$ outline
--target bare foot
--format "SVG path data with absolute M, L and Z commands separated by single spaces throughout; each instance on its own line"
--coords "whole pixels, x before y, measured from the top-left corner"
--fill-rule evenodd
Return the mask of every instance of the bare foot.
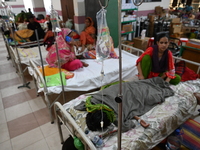
M 200 93 L 193 93 L 197 100 L 197 104 L 200 105 Z
M 82 62 L 82 63 L 84 67 L 88 67 L 90 65 L 84 62 Z

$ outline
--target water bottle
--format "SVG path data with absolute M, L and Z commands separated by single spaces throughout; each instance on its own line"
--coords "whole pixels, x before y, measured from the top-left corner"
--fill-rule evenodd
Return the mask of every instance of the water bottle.
M 182 136 L 183 133 L 184 135 L 182 128 L 180 127 L 178 128 L 174 131 L 172 135 L 167 138 L 166 149 L 167 150 L 179 150 L 181 146 Z
M 175 136 L 170 136 L 167 138 L 166 149 L 167 150 L 179 150 L 179 149 L 181 145 L 180 140 Z
M 97 135 L 96 135 L 92 132 L 88 130 L 86 130 L 85 133 L 87 136 L 93 143 L 97 148 L 100 148 L 104 146 L 104 143 L 102 138 L 101 138 Z

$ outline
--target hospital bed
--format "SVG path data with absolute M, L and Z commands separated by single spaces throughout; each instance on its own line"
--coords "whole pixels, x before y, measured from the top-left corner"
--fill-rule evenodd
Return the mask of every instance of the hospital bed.
M 8 55 L 7 56 L 7 60 L 10 60 L 11 59 L 10 52 L 10 48 L 9 50 L 10 46 L 9 48 L 9 43 L 6 36 L 2 33 L 2 35 L 6 48 Z
M 102 78 L 101 74 L 102 68 L 102 62 L 100 62 L 95 59 L 84 59 L 80 60 L 90 65 L 88 67 L 84 67 L 77 70 L 73 71 L 74 75 L 74 77 L 70 79 L 66 80 L 67 87 L 66 85 L 65 87 L 65 91 L 87 91 L 101 87 L 101 85 L 105 85 L 111 82 L 114 82 L 118 80 L 119 70 L 119 59 L 116 59 L 110 58 L 105 60 L 104 59 L 103 66 L 104 73 L 103 77 L 103 81 Z M 122 63 L 123 79 L 124 79 L 132 77 L 135 74 L 137 74 L 137 69 L 135 65 L 135 61 L 136 61 L 138 57 L 129 53 L 123 50 L 122 54 L 122 58 L 123 64 Z M 48 89 L 49 93 L 53 93 L 60 94 L 62 90 L 60 86 L 55 86 L 51 87 L 48 87 Z M 38 91 L 39 92 L 43 91 L 43 88 L 39 88 Z M 118 53 L 118 49 L 115 49 L 116 53 Z M 29 68 L 31 72 L 31 70 L 33 68 Z
M 29 60 L 32 59 L 40 64 L 42 60 L 44 65 L 45 63 L 45 61 L 43 61 L 47 54 L 47 53 L 46 49 L 42 46 L 40 46 L 42 59 L 40 56 L 39 46 L 35 47 L 35 43 L 33 44 L 32 42 L 28 44 L 27 43 L 23 45 L 25 46 L 14 47 L 10 45 L 9 48 L 9 50 L 12 62 L 14 67 L 15 67 L 16 71 L 22 79 L 23 81 L 23 85 L 30 88 L 28 85 L 30 83 L 26 83 L 24 75 L 28 75 L 27 67 L 29 66 Z
M 18 61 L 19 59 L 17 55 L 17 51 L 15 50 L 19 50 L 18 51 L 20 58 L 20 63 L 25 65 L 28 66 L 29 66 L 29 60 L 31 59 L 39 63 L 40 62 L 41 62 L 40 54 L 39 49 L 39 47 L 38 46 L 34 47 L 18 47 L 16 48 L 12 46 L 10 46 L 11 51 L 13 52 L 10 52 L 14 54 L 13 59 L 16 61 Z M 40 46 L 41 52 L 41 54 L 44 61 L 46 57 L 46 56 L 48 52 L 48 50 L 47 52 L 44 46 Z
M 136 127 L 126 132 L 122 133 L 122 149 L 127 150 L 144 150 L 151 149 L 162 141 L 183 123 L 189 118 L 193 115 L 197 105 L 196 99 L 193 94 L 195 92 L 200 92 L 200 79 L 197 79 L 179 83 L 177 86 L 172 85 L 170 86 L 173 90 L 175 94 L 172 96 L 165 99 L 165 102 L 156 106 L 145 114 L 140 117 L 144 120 L 151 125 L 145 129 L 135 120 L 134 120 Z M 88 112 L 75 110 L 74 106 L 78 105 L 81 101 L 85 101 L 87 97 L 94 93 L 88 93 L 80 96 L 68 102 L 63 105 L 58 102 L 55 102 L 54 107 L 60 138 L 62 144 L 64 141 L 61 126 L 62 125 L 67 128 L 68 131 L 72 137 L 77 137 L 81 140 L 84 145 L 85 149 L 97 150 L 95 146 L 86 135 L 85 131 L 87 127 L 85 122 L 85 118 Z M 102 149 L 105 150 L 113 150 L 117 149 L 117 135 L 112 135 L 104 139 L 105 145 Z M 200 63 L 197 63 L 180 58 L 174 57 L 174 59 L 184 61 L 196 65 L 200 68 Z M 98 135 L 103 134 L 100 132 L 94 132 Z M 133 47 L 127 46 L 129 50 Z M 199 69 L 197 73 L 198 75 Z
M 25 48 L 38 47 L 38 43 L 41 47 L 43 44 L 43 39 L 38 40 L 40 41 L 33 41 L 21 43 L 18 43 L 16 46 L 20 48 Z
M 56 86 L 46 87 L 48 86 L 40 87 L 41 83 L 46 86 L 43 74 L 39 71 L 38 66 L 42 66 L 34 60 L 30 58 L 29 64 L 30 62 L 30 67 L 28 67 L 29 74 L 32 75 L 36 88 L 38 93 L 44 93 L 45 99 L 47 106 L 49 109 L 51 121 L 53 124 L 54 119 L 52 113 L 52 109 L 53 105 L 56 101 L 61 100 L 61 104 L 65 102 L 62 101 L 68 101 L 75 98 L 80 95 L 85 93 L 94 91 L 99 90 L 101 86 L 117 81 L 118 81 L 119 75 L 119 59 L 110 58 L 105 60 L 104 60 L 103 64 L 95 59 L 84 59 L 80 60 L 83 61 L 90 65 L 88 67 L 84 67 L 77 70 L 73 71 L 74 75 L 74 77 L 69 79 L 66 79 L 66 86 L 64 86 L 64 91 L 63 91 L 62 86 Z M 122 80 L 130 78 L 136 74 L 137 74 L 137 69 L 135 65 L 136 59 L 137 61 L 138 56 L 137 56 L 125 51 L 123 51 L 122 54 L 122 73 L 123 71 Z M 62 100 L 61 99 L 64 92 L 66 99 Z M 115 49 L 115 51 L 118 55 L 118 49 Z M 101 74 L 102 70 L 103 67 L 104 74 Z

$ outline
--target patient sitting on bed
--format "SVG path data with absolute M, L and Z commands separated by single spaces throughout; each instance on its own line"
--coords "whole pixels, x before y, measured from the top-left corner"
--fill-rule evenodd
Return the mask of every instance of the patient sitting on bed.
M 123 96 L 122 101 L 123 105 L 122 118 L 122 131 L 124 132 L 130 129 L 136 127 L 132 119 L 137 119 L 144 128 L 150 126 L 143 120 L 138 117 L 144 114 L 158 104 L 164 102 L 166 97 L 172 96 L 174 94 L 173 90 L 169 87 L 169 83 L 164 81 L 161 77 L 155 77 L 150 79 L 128 82 L 124 82 L 122 85 L 123 93 L 122 91 Z M 74 108 L 80 110 L 87 110 L 88 112 L 86 119 L 86 123 L 89 129 L 93 131 L 100 130 L 102 129 L 100 123 L 102 120 L 104 123 L 103 128 L 105 128 L 113 122 L 116 126 L 118 123 L 118 104 L 115 100 L 119 93 L 119 85 L 115 84 L 108 87 L 93 95 L 86 100 L 87 103 L 83 102 Z

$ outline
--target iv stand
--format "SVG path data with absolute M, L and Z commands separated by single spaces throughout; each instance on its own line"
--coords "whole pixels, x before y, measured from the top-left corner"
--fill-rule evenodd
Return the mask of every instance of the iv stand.
M 22 86 L 18 86 L 18 89 L 24 87 L 26 87 L 30 89 L 30 85 L 29 87 L 30 82 L 28 82 L 26 83 L 22 68 L 21 64 L 21 60 L 17 47 L 16 42 L 14 36 L 13 30 L 11 27 L 11 30 L 14 42 L 15 48 L 17 54 L 19 66 L 18 64 L 19 67 L 18 67 L 21 78 L 22 76 L 23 85 Z
M 119 85 L 119 93 L 118 97 L 115 98 L 115 100 L 118 104 L 118 150 L 121 150 L 121 145 L 122 129 L 122 98 L 123 100 L 122 91 L 122 63 L 121 48 L 121 37 L 120 39 L 121 35 L 121 0 L 118 0 L 118 38 L 119 42 L 118 40 L 119 56 L 119 82 L 120 80 Z
M 38 47 L 40 56 L 40 58 L 42 69 L 43 76 L 45 84 L 46 84 L 45 75 L 44 67 L 43 60 L 43 59 L 40 46 L 38 32 L 36 28 L 35 31 Z
M 118 38 L 119 42 L 118 40 L 119 47 L 118 45 L 119 51 L 119 82 L 120 80 L 119 85 L 119 93 L 118 97 L 115 98 L 115 100 L 118 104 L 118 150 L 121 150 L 121 145 L 122 129 L 122 111 L 123 105 L 122 100 L 123 102 L 122 84 L 122 62 L 121 45 L 121 37 L 120 39 L 121 35 L 121 10 L 122 6 L 121 8 L 122 3 L 121 0 L 118 0 Z M 134 0 L 133 3 L 137 6 L 141 5 L 143 2 L 143 0 L 140 3 L 136 4 Z
M 56 39 L 57 34 L 56 31 L 56 22 L 57 22 L 56 18 L 50 18 L 53 19 L 51 23 L 52 23 L 53 30 L 54 32 L 55 42 L 54 42 L 56 49 L 56 53 L 58 60 L 58 65 L 60 76 L 62 87 L 61 85 L 62 88 L 62 92 L 64 104 L 66 101 L 64 89 L 64 86 L 62 76 L 61 66 L 61 62 L 58 51 L 58 45 Z M 51 5 L 51 14 L 53 17 L 57 17 L 52 15 L 55 15 L 53 14 L 54 12 L 53 5 Z
M 24 87 L 26 87 L 30 89 L 30 85 L 29 87 L 30 82 L 28 82 L 26 83 L 22 68 L 21 63 L 21 59 L 17 48 L 16 41 L 14 35 L 13 28 L 15 31 L 15 26 L 12 27 L 11 25 L 12 38 L 13 37 L 15 47 L 18 59 L 19 66 L 18 64 L 19 67 L 18 67 L 21 78 L 22 78 L 23 84 L 22 86 L 18 86 L 18 89 Z M 6 9 L 7 17 L 8 15 L 7 11 Z

